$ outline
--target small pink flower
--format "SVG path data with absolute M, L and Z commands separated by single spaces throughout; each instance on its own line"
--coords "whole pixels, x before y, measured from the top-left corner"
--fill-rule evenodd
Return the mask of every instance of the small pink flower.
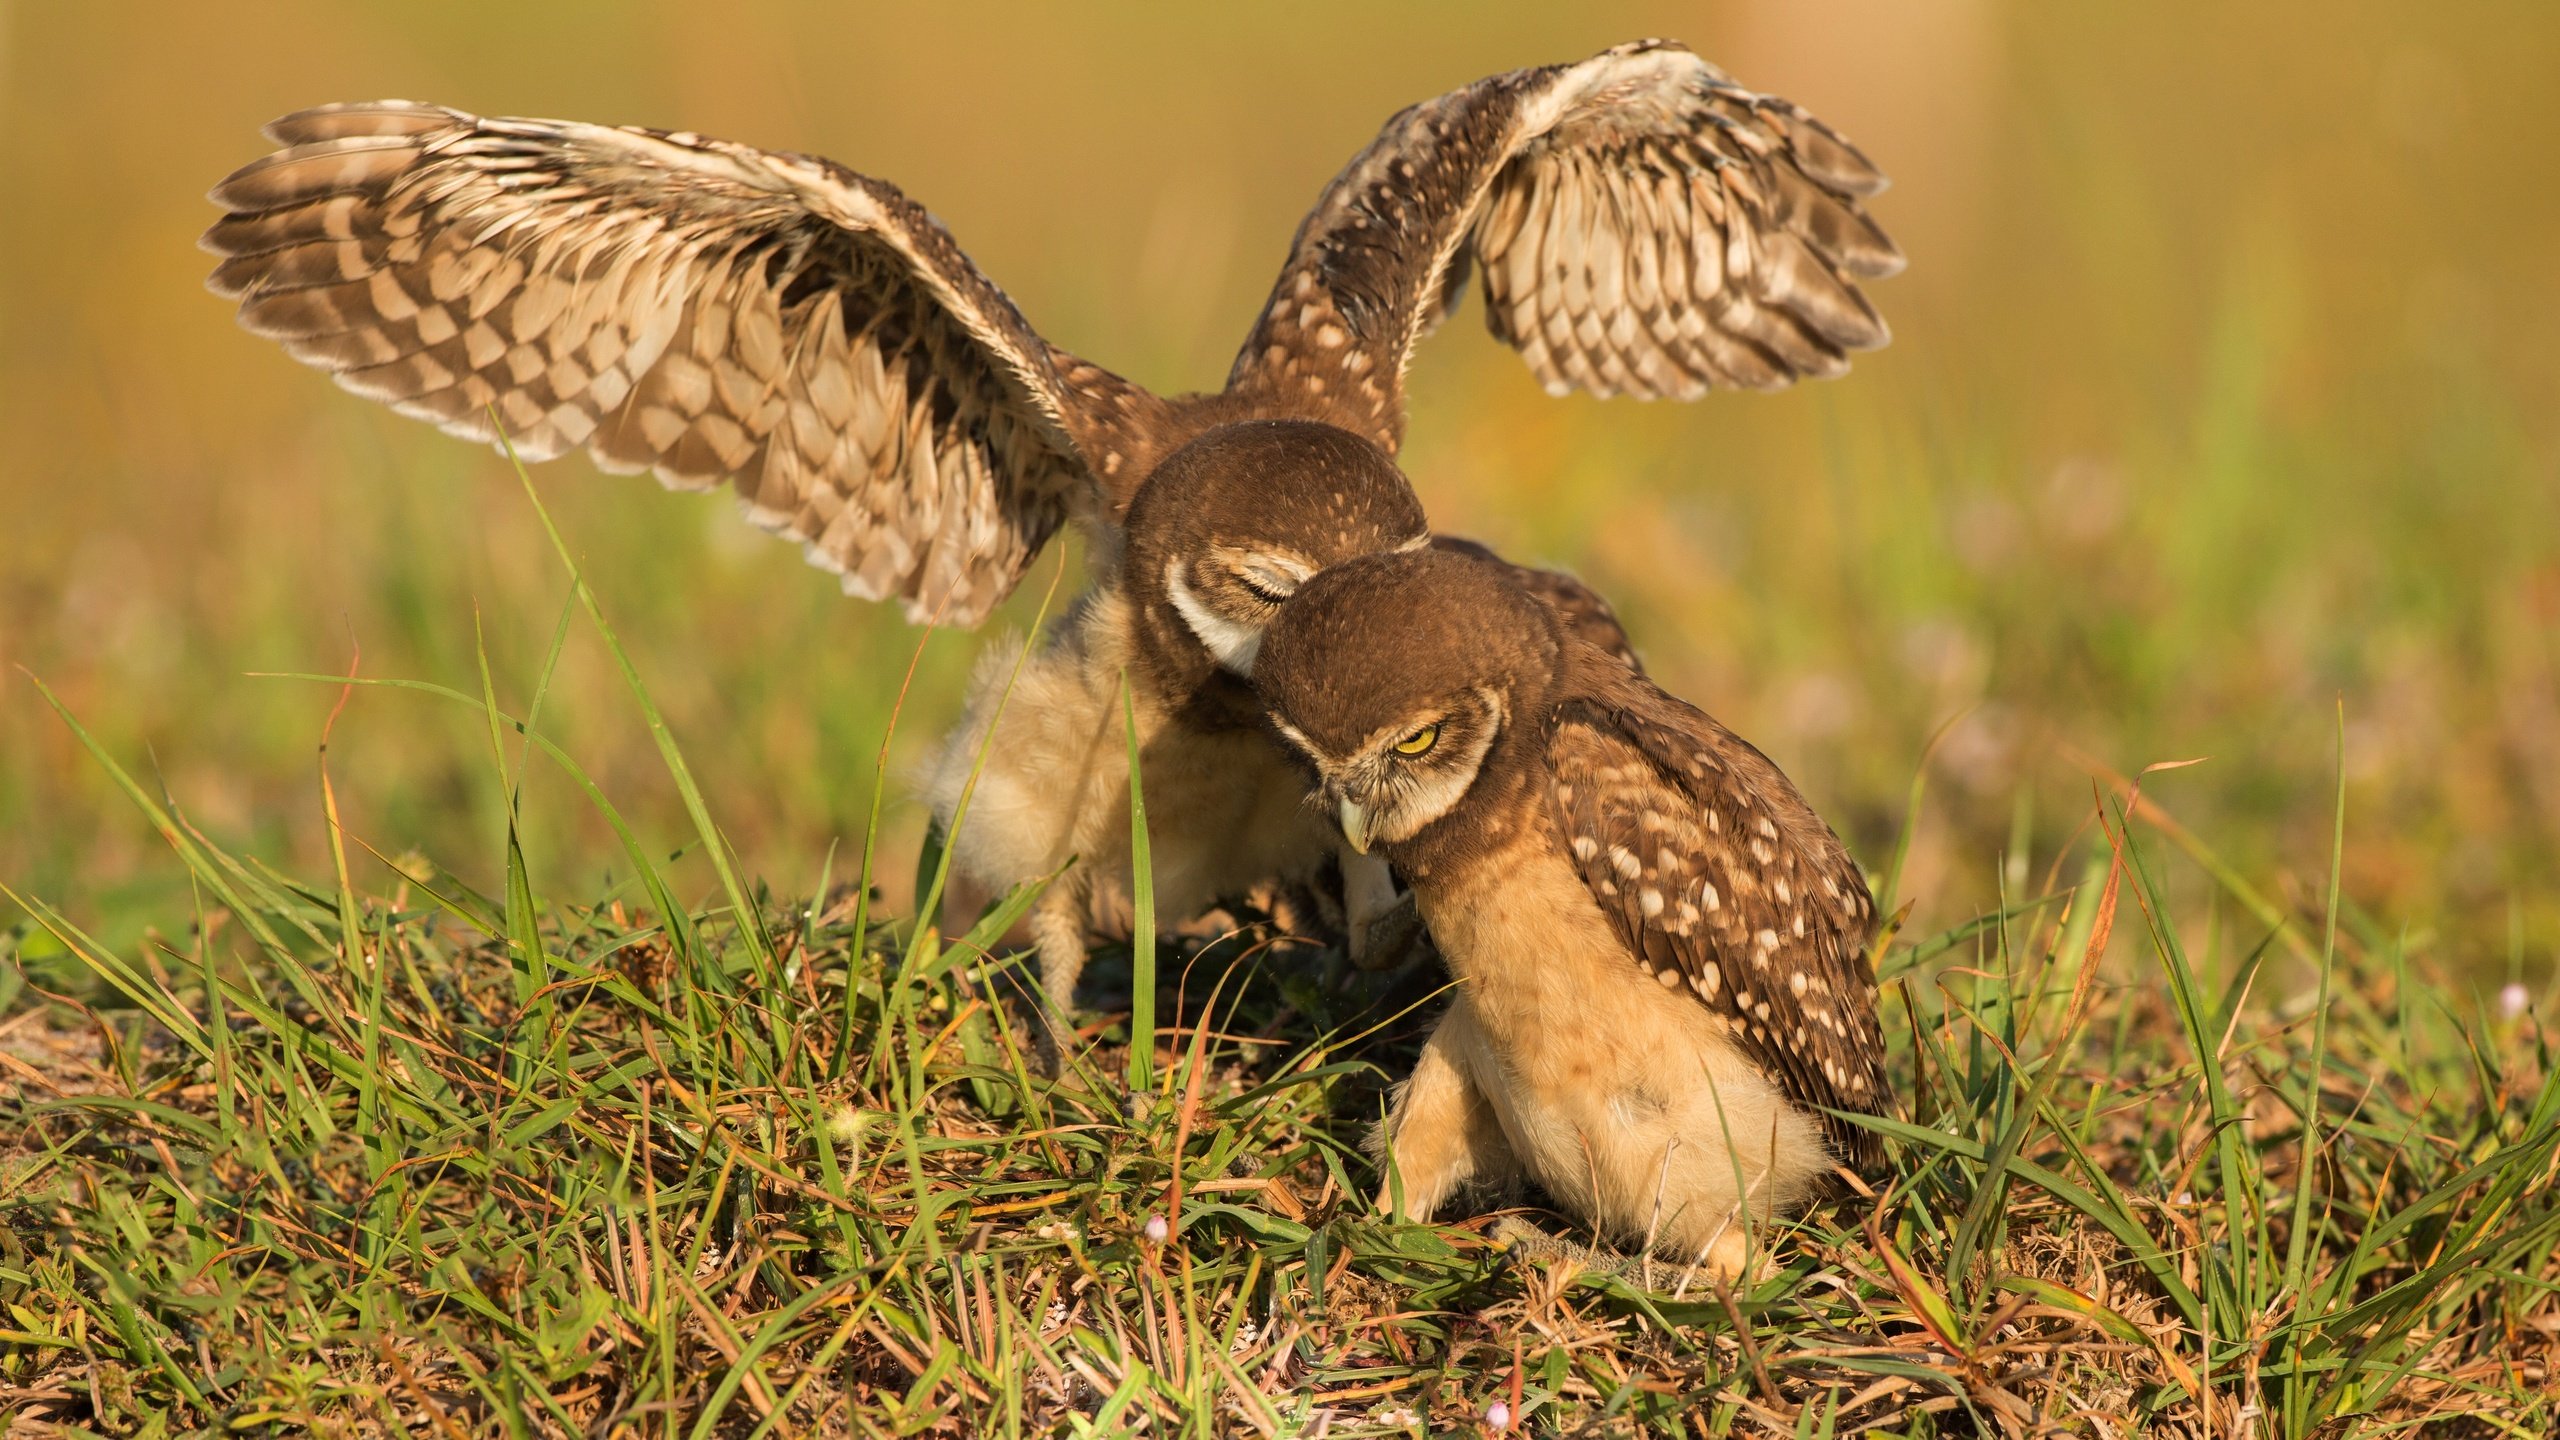
M 1490 1430 L 1499 1433 L 1509 1429 L 1513 1416 L 1509 1404 L 1502 1400 L 1494 1400 L 1488 1407 L 1486 1413 L 1486 1424 Z
M 2521 1018 L 2531 1006 L 2531 996 L 2522 983 L 2509 983 L 2500 990 L 2498 997 L 2498 1008 L 2502 1017 L 2511 1021 Z
M 1143 1228 L 1143 1233 L 1148 1243 L 1162 1245 L 1169 1237 L 1169 1224 L 1165 1218 L 1159 1215 L 1149 1217 Z

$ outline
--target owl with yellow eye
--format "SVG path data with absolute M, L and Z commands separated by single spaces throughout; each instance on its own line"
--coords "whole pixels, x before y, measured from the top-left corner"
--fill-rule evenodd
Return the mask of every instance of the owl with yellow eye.
M 681 489 L 730 488 L 749 521 L 793 541 L 855 596 L 897 601 L 913 619 L 974 625 L 1011 594 L 1049 541 L 1073 526 L 1096 563 L 1092 585 L 1021 670 L 991 655 L 924 795 L 951 833 L 954 871 L 992 894 L 1065 870 L 1028 919 L 1061 1043 L 1094 914 L 1133 894 L 1128 761 L 1142 756 L 1158 908 L 1178 918 L 1258 884 L 1318 871 L 1336 845 L 1308 816 L 1249 685 L 1266 629 L 1295 589 L 1342 559 L 1427 546 L 1431 531 L 1396 461 L 1405 432 L 1404 374 L 1417 345 L 1478 281 L 1489 327 L 1551 391 L 1677 398 L 1833 376 L 1889 336 L 1860 283 L 1899 270 L 1902 256 L 1862 207 L 1886 182 L 1861 153 L 1799 105 L 1747 89 L 1677 43 L 1641 40 L 1581 61 L 1499 73 L 1399 112 L 1319 194 L 1219 390 L 1161 396 L 1049 342 L 922 206 L 895 186 L 819 157 L 672 131 L 469 113 L 405 100 L 320 106 L 271 123 L 276 148 L 217 186 L 211 288 L 238 303 L 241 324 L 360 396 L 534 461 L 571 453 Z M 1357 857 L 1347 870 L 1355 923 L 1393 889 Z M 1595 601 L 1558 614 L 1615 629 Z
M 1876 912 L 1858 868 L 1788 779 L 1757 749 L 1589 641 L 1502 566 L 1462 554 L 1425 551 L 1353 558 L 1303 585 L 1265 636 L 1254 684 L 1327 815 L 1355 851 L 1384 855 L 1404 877 L 1455 982 L 1451 999 L 1376 1139 L 1390 1179 L 1380 1203 L 1426 1219 L 1462 1191 L 1532 1181 L 1606 1235 L 1732 1275 L 1744 1265 L 1751 1236 L 1810 1196 L 1836 1166 L 1872 1163 L 1877 1143 L 1856 1115 L 1882 1113 L 1889 1100 L 1868 947 Z

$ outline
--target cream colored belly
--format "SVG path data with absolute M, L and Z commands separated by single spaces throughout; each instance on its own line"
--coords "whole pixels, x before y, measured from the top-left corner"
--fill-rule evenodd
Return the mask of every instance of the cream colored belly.
M 1683 990 L 1667 989 L 1629 958 L 1576 874 L 1545 846 L 1515 848 L 1507 865 L 1478 867 L 1475 885 L 1418 889 L 1423 914 L 1461 983 L 1460 1000 L 1482 1041 L 1467 1058 L 1468 1073 L 1489 1102 L 1520 1165 L 1560 1202 L 1623 1239 L 1657 1238 L 1665 1252 L 1697 1253 L 1729 1227 L 1742 1196 L 1757 1219 L 1796 1203 L 1829 1165 L 1817 1125 L 1726 1041 L 1705 1009 Z
M 1008 698 L 1004 690 L 1017 652 L 1003 645 L 993 649 L 974 675 L 967 717 L 944 747 L 925 788 L 934 813 L 951 836 L 955 868 L 994 894 L 1048 874 L 1075 859 L 1069 882 L 1101 909 L 1125 911 L 1132 878 L 1127 732 L 1123 718 L 1120 601 L 1106 593 L 1070 619 L 1053 642 L 1024 661 Z M 1151 872 L 1160 917 L 1183 918 L 1263 881 L 1305 874 L 1330 850 L 1327 832 L 1302 803 L 1304 784 L 1273 745 L 1257 731 L 1200 732 L 1170 723 L 1160 708 L 1140 696 L 1135 708 L 1149 826 Z M 972 788 L 969 774 L 991 723 L 995 736 Z M 968 812 L 951 828 L 966 788 Z

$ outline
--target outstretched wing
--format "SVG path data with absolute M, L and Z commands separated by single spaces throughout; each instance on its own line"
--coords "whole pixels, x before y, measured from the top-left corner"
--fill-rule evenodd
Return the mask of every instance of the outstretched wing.
M 1273 409 L 1342 423 L 1394 450 L 1402 433 L 1402 376 L 1412 345 L 1455 305 L 1470 263 L 1481 269 L 1492 333 L 1518 348 L 1549 391 L 1693 398 L 1715 385 L 1767 389 L 1846 370 L 1848 352 L 1883 345 L 1889 332 L 1855 282 L 1897 272 L 1903 257 L 1858 204 L 1887 182 L 1856 148 L 1796 104 L 1747 90 L 1677 43 L 1644 40 L 1575 64 L 1503 73 L 1399 113 L 1335 180 L 1300 227 L 1287 264 L 1231 375 L 1230 389 Z
M 1583 879 L 1630 953 L 1668 985 L 1683 986 L 1721 1020 L 1739 1047 L 1795 1100 L 1836 1110 L 1883 1113 L 1888 1099 L 1874 978 L 1865 950 L 1876 923 L 1872 899 L 1842 845 L 1771 762 L 1710 717 L 1630 674 L 1562 706 L 1548 737 L 1551 812 Z M 1853 1165 L 1866 1166 L 1877 1156 L 1873 1134 L 1854 1124 L 1824 1117 L 1831 1142 Z
M 221 260 L 209 287 L 240 302 L 240 322 L 354 391 L 473 440 L 505 435 L 528 460 L 584 446 L 601 466 L 696 490 L 729 481 L 754 522 L 797 540 L 855 596 L 900 599 L 910 616 L 973 622 L 1003 598 L 1062 519 L 1112 501 L 1125 440 L 1159 401 L 1045 343 L 927 213 L 893 187 L 822 160 L 686 135 L 535 119 L 493 119 L 397 100 L 305 110 L 266 129 L 283 148 L 229 176 L 211 195 L 226 213 L 202 240 Z

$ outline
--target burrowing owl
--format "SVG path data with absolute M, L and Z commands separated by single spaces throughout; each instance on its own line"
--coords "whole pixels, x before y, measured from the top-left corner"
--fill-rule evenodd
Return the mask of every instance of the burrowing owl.
M 1876 914 L 1861 876 L 1835 836 L 1771 762 L 1714 720 L 1583 641 L 1501 569 L 1459 554 L 1365 556 L 1329 569 L 1297 593 L 1266 637 L 1255 680 L 1276 729 L 1312 765 L 1322 806 L 1356 849 L 1383 851 L 1405 876 L 1458 987 L 1383 1128 L 1410 1213 L 1426 1218 L 1461 1186 L 1527 1176 L 1607 1233 L 1731 1271 L 1741 1262 L 1747 1224 L 1797 1204 L 1837 1160 L 1870 1161 L 1873 1134 L 1824 1110 L 1882 1113 L 1888 1097 L 1868 946 Z
M 1029 664 L 998 718 L 1005 666 L 989 665 L 926 792 L 947 825 L 979 736 L 996 731 L 973 820 L 951 839 L 960 872 L 997 892 L 1081 858 L 1033 913 L 1046 987 L 1063 1003 L 1082 964 L 1084 917 L 1096 897 L 1126 892 L 1130 852 L 1120 691 L 1125 672 L 1148 779 L 1157 901 L 1170 914 L 1320 862 L 1330 842 L 1297 817 L 1292 780 L 1245 685 L 1262 629 L 1305 578 L 1350 555 L 1420 543 L 1425 523 L 1395 465 L 1409 352 L 1480 270 L 1490 325 L 1553 391 L 1692 397 L 1717 384 L 1769 388 L 1845 369 L 1847 353 L 1887 338 L 1856 282 L 1898 269 L 1901 257 L 1859 206 L 1884 180 L 1854 148 L 1794 104 L 1745 90 L 1678 45 L 1644 41 L 1583 62 L 1500 74 L 1404 111 L 1332 182 L 1299 230 L 1272 295 L 1220 392 L 1162 398 L 1045 342 L 926 212 L 894 187 L 824 160 L 690 135 L 546 120 L 488 119 L 408 101 L 321 107 L 271 124 L 279 149 L 218 186 L 213 289 L 240 302 L 241 322 L 355 391 L 471 439 L 506 434 L 532 460 L 583 447 L 603 469 L 650 471 L 674 488 L 732 485 L 750 520 L 796 540 L 855 596 L 899 599 L 911 616 L 974 623 L 1007 594 L 1067 519 L 1083 526 L 1098 564 L 1095 585 Z

